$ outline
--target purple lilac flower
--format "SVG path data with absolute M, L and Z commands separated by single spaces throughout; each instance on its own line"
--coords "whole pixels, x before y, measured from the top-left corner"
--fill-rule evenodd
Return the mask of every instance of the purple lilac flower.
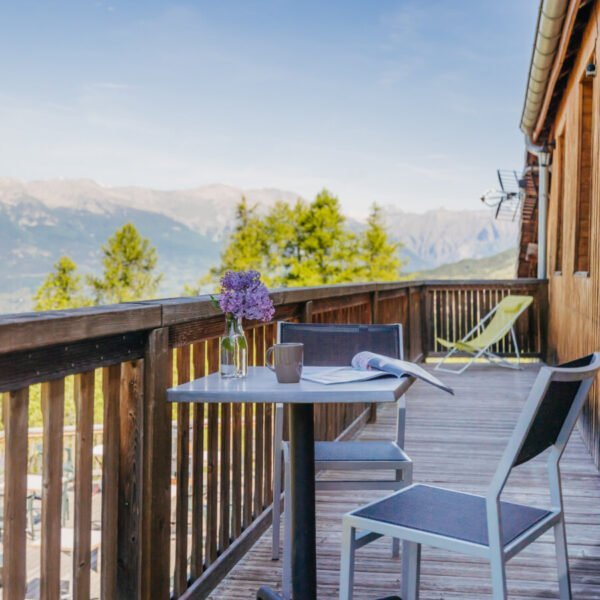
M 260 272 L 252 271 L 227 271 L 221 280 L 221 293 L 219 297 L 219 304 L 222 311 L 235 317 L 266 322 L 272 320 L 275 310 L 266 287 L 260 280 Z

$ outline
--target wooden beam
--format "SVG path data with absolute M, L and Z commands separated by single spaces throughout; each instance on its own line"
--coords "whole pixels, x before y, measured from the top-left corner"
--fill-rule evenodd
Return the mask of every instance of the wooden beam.
M 60 575 L 63 474 L 63 432 L 65 387 L 64 378 L 56 381 L 43 384 L 41 397 L 44 435 L 43 439 L 42 510 L 41 537 L 40 582 L 40 597 L 46 600 L 60 600 Z
M 311 323 L 313 318 L 313 302 L 314 301 L 310 300 L 304 304 L 304 307 L 302 317 L 302 321 L 305 323 Z
M 312 301 L 312 314 L 318 313 L 336 310 L 336 309 L 362 305 L 370 305 L 371 299 L 371 293 L 366 293 L 354 294 L 351 296 L 317 299 Z
M 152 331 L 149 335 L 144 360 L 143 423 L 143 475 L 142 480 L 141 599 L 168 599 L 170 592 L 170 532 L 171 492 L 170 483 L 171 457 L 171 435 L 172 405 L 165 400 L 169 377 L 168 328 L 161 328 Z
M 193 416 L 192 481 L 193 490 L 192 497 L 192 541 L 190 573 L 192 580 L 199 578 L 203 571 L 204 566 L 203 535 L 204 507 L 204 426 L 205 404 L 195 402 Z M 201 342 L 193 345 L 193 378 L 201 378 L 206 373 L 206 342 Z
M 74 495 L 74 520 L 73 587 L 72 594 L 73 600 L 87 600 L 90 596 L 91 538 L 92 512 L 93 424 L 94 410 L 94 387 L 95 371 L 91 371 L 76 375 L 75 380 L 74 394 L 76 414 L 75 476 Z
M 224 326 L 224 318 L 222 314 L 218 316 L 192 320 L 188 322 L 181 322 L 169 327 L 169 345 L 172 347 L 180 347 L 211 339 L 222 335 Z M 297 303 L 276 307 L 276 311 L 274 317 L 275 320 L 285 320 L 299 316 L 304 304 Z M 262 323 L 255 322 L 245 323 L 245 329 L 248 330 L 262 325 Z
M 119 470 L 118 507 L 117 593 L 115 597 L 119 600 L 127 600 L 139 597 L 141 581 L 140 556 L 140 524 L 142 505 L 141 483 L 142 473 L 142 395 L 143 361 L 124 362 L 121 369 L 120 412 L 119 418 L 120 430 L 119 458 L 118 462 Z
M 27 484 L 28 432 L 29 388 L 25 388 L 5 394 L 3 405 L 4 441 L 5 445 L 4 486 L 3 544 L 4 548 L 2 582 L 4 600 L 20 599 L 25 597 L 26 589 L 26 506 Z
M 42 347 L 26 351 L 0 355 L 0 391 L 8 391 L 36 383 L 65 378 L 69 375 L 143 357 L 146 335 L 142 332 L 134 332 L 99 338 L 85 340 L 73 343 Z
M 181 403 L 177 405 L 177 443 L 176 466 L 176 526 L 175 549 L 174 586 L 175 597 L 179 597 L 187 587 L 187 555 L 188 521 L 189 465 L 190 421 L 189 414 L 190 408 L 189 404 Z M 191 350 L 190 345 L 177 349 L 177 385 L 191 381 Z
M 119 500 L 119 475 L 120 441 L 120 402 L 121 364 L 109 366 L 103 370 L 103 388 L 104 410 L 103 433 L 102 478 L 102 533 L 101 556 L 101 584 L 102 600 L 110 600 L 117 597 L 118 520 Z
M 138 331 L 161 326 L 162 310 L 160 306 L 150 306 L 139 303 L 45 312 L 0 316 L 0 354 L 63 344 Z
M 227 575 L 240 559 L 244 557 L 254 544 L 271 525 L 272 515 L 272 505 L 258 516 L 230 546 L 227 551 L 210 563 L 203 575 L 192 584 L 179 600 L 204 600 L 222 579 Z
M 379 296 L 380 292 L 376 289 L 371 295 L 371 323 L 376 324 L 379 322 Z

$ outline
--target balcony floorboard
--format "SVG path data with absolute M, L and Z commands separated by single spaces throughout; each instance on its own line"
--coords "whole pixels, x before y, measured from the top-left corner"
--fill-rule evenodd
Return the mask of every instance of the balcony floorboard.
M 415 462 L 414 481 L 441 485 L 482 494 L 492 476 L 539 366 L 532 363 L 519 372 L 476 365 L 460 376 L 444 374 L 444 379 L 455 388 L 456 396 L 452 397 L 420 382 L 414 385 L 408 396 L 407 438 L 406 449 Z M 561 462 L 567 521 L 567 530 L 574 599 L 600 599 L 600 475 L 594 466 L 579 434 L 576 430 Z M 488 565 L 481 561 L 424 546 L 422 556 L 421 599 L 481 599 L 490 597 L 491 591 Z M 317 535 L 319 599 L 337 598 L 338 588 L 341 514 L 383 495 L 379 492 L 319 492 L 317 500 Z M 511 561 L 507 567 L 509 597 L 523 599 L 558 598 L 557 576 L 552 534 L 548 533 Z M 270 529 L 212 594 L 209 598 L 222 600 L 251 599 L 261 583 L 280 587 L 281 564 L 270 559 Z M 399 592 L 401 567 L 400 560 L 391 558 L 391 543 L 388 539 L 378 541 L 358 551 L 355 599 L 373 599 Z M 504 498 L 542 505 L 548 501 L 544 459 L 538 459 L 535 464 L 522 466 L 512 475 Z M 381 439 L 393 436 L 394 408 L 388 405 L 379 410 L 377 423 L 369 425 L 359 434 L 359 439 Z

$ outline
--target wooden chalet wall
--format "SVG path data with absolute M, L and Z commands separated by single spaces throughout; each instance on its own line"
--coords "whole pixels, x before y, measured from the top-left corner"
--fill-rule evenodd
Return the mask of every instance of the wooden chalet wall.
M 548 219 L 548 245 L 547 258 L 549 285 L 549 318 L 548 343 L 550 354 L 560 362 L 600 349 L 600 74 L 593 81 L 593 109 L 590 247 L 589 273 L 576 272 L 577 231 L 580 160 L 582 88 L 581 83 L 587 63 L 591 60 L 600 66 L 600 49 L 596 44 L 600 22 L 600 2 L 588 4 L 581 36 L 564 75 L 564 91 L 554 113 L 549 115 L 550 122 L 546 124 L 548 142 L 555 142 L 552 160 L 552 171 Z M 581 420 L 581 430 L 596 463 L 600 467 L 600 390 L 597 382 Z M 557 265 L 558 243 L 562 241 L 562 255 Z
M 522 278 L 533 278 L 537 277 L 537 248 L 538 210 L 537 206 L 538 192 L 538 173 L 532 170 L 528 170 L 525 176 L 525 192 L 521 216 L 521 224 L 519 244 L 518 269 L 517 277 Z M 535 161 L 531 160 L 527 166 L 534 168 Z

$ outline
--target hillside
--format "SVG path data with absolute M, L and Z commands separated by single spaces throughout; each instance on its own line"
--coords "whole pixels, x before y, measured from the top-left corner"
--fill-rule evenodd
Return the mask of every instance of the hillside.
M 106 187 L 90 180 L 57 180 L 26 182 L 0 177 L 0 276 L 4 284 L 0 297 L 0 313 L 27 310 L 31 307 L 31 295 L 61 255 L 68 254 L 86 274 L 100 269 L 100 246 L 120 226 L 131 221 L 158 248 L 159 268 L 165 275 L 159 294 L 163 296 L 179 295 L 185 283 L 194 282 L 217 262 L 224 243 L 234 223 L 235 208 L 243 194 L 252 205 L 268 206 L 280 199 L 293 202 L 299 195 L 289 191 L 273 189 L 241 189 L 223 185 L 213 185 L 184 190 L 155 190 L 136 187 Z M 431 269 L 467 258 L 485 258 L 515 246 L 516 224 L 494 221 L 489 211 L 454 211 L 442 209 L 421 214 L 409 213 L 386 207 L 385 214 L 391 236 L 402 242 L 401 256 L 407 263 L 404 270 L 408 272 Z M 359 231 L 365 224 L 352 219 L 352 226 Z
M 442 265 L 434 269 L 423 271 L 418 273 L 417 277 L 427 279 L 501 279 L 514 278 L 516 275 L 516 268 L 517 252 L 516 248 L 512 248 L 492 256 L 479 259 L 465 259 L 454 263 Z

